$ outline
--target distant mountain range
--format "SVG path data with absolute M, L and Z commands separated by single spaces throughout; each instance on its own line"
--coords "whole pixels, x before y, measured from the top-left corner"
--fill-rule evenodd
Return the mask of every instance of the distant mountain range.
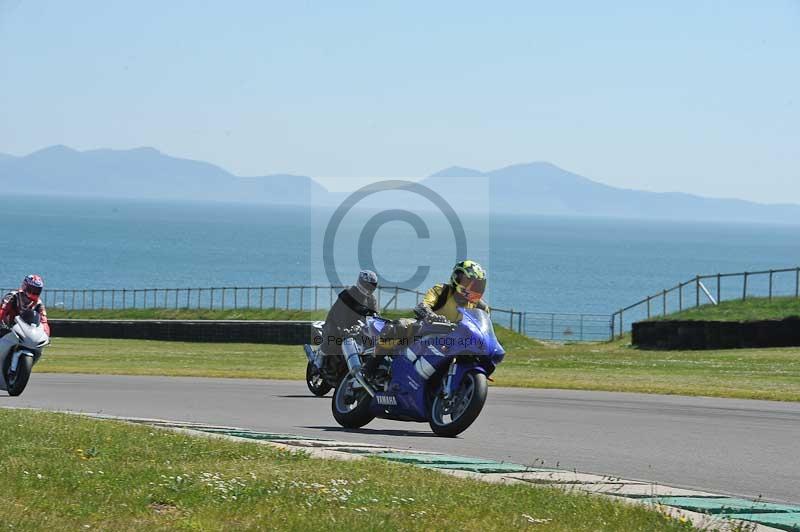
M 236 176 L 210 163 L 172 157 L 151 148 L 124 150 L 103 149 L 79 151 L 63 146 L 51 146 L 20 158 L 0 153 L 0 189 L 5 194 L 27 195 L 34 192 L 58 196 L 155 199 L 189 199 L 274 204 L 307 204 L 311 202 L 334 205 L 346 196 L 340 193 L 331 193 L 310 177 L 283 174 L 254 177 Z M 800 223 L 800 204 L 761 204 L 742 200 L 709 198 L 681 193 L 658 193 L 612 187 L 562 169 L 546 161 L 511 166 L 486 172 L 460 167 L 451 167 L 436 173 L 421 182 L 442 193 L 451 201 L 472 201 L 478 209 L 486 207 L 500 213 L 662 219 Z M 476 190 L 464 185 L 470 183 L 480 183 Z
M 471 177 L 485 176 L 489 182 L 490 202 L 493 210 L 502 212 L 609 217 L 711 221 L 744 221 L 800 224 L 800 205 L 790 204 L 762 204 L 743 200 L 711 198 L 677 192 L 661 193 L 619 188 L 600 183 L 545 162 L 535 162 L 510 166 L 487 172 L 482 172 L 468 168 L 452 167 L 439 172 L 424 181 L 433 188 L 444 185 L 438 181 L 458 176 Z
M 59 196 L 158 199 L 179 199 L 269 203 L 278 204 L 306 204 L 312 195 L 328 193 L 318 183 L 306 176 L 274 175 L 258 177 L 238 177 L 210 163 L 172 157 L 151 148 L 140 148 L 128 150 L 116 150 L 104 149 L 79 151 L 60 145 L 46 148 L 23 157 L 0 156 L 0 190 L 7 194 L 29 194 L 33 192 Z

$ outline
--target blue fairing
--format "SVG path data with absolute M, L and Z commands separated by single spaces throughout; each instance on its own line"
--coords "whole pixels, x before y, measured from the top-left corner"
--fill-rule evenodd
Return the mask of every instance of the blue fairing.
M 470 332 L 464 337 L 470 337 L 473 341 L 471 347 L 467 350 L 483 356 L 488 356 L 493 365 L 499 364 L 504 358 L 505 352 L 495 334 L 489 314 L 484 311 L 476 309 L 468 309 L 458 308 L 462 315 L 462 319 L 459 323 L 459 328 L 453 332 L 458 333 L 463 328 Z
M 506 355 L 495 334 L 490 317 L 485 311 L 474 309 L 459 309 L 463 318 L 452 331 L 443 333 L 439 327 L 422 324 L 413 342 L 409 345 L 398 346 L 394 351 L 391 369 L 391 380 L 386 391 L 378 393 L 372 403 L 372 411 L 377 417 L 422 421 L 427 421 L 431 394 L 440 389 L 444 378 L 453 358 L 457 356 L 458 362 L 452 383 L 457 386 L 467 373 L 476 371 L 490 376 Z M 369 318 L 368 328 L 372 334 L 379 333 L 386 323 L 379 318 Z

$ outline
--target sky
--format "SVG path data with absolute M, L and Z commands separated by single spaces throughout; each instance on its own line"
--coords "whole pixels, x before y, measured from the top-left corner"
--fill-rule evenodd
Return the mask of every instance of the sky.
M 379 177 L 422 177 L 452 164 L 485 170 L 522 162 L 545 161 L 614 186 L 659 191 L 677 191 L 766 202 L 800 202 L 800 0 L 628 2 L 334 2 L 54 1 L 0 0 L 0 151 L 20 156 L 56 143 L 79 149 L 153 147 L 171 155 L 213 162 L 239 175 L 308 174 L 334 190 Z

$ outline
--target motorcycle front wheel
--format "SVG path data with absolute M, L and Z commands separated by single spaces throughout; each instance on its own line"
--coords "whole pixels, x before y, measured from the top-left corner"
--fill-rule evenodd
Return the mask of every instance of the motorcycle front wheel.
M 335 419 L 342 427 L 349 428 L 360 428 L 372 421 L 375 417 L 370 411 L 371 401 L 372 399 L 368 392 L 362 388 L 353 388 L 353 384 L 356 383 L 354 376 L 348 374 L 341 381 L 334 393 L 332 400 L 332 413 Z
M 435 396 L 432 402 L 429 424 L 434 433 L 440 436 L 453 437 L 467 429 L 479 415 L 485 403 L 488 391 L 488 384 L 485 374 L 475 372 L 471 372 L 465 375 L 458 389 L 454 391 L 450 400 L 446 401 L 440 393 Z
M 311 362 L 308 362 L 306 372 L 306 383 L 309 391 L 316 396 L 321 397 L 326 395 L 332 388 L 324 379 L 316 365 Z
M 7 385 L 7 391 L 10 396 L 19 396 L 24 390 L 29 380 L 32 371 L 33 359 L 28 356 L 20 356 L 17 366 L 17 370 L 12 374 L 10 371 L 10 362 L 11 356 L 7 357 L 8 362 L 4 370 L 4 374 Z

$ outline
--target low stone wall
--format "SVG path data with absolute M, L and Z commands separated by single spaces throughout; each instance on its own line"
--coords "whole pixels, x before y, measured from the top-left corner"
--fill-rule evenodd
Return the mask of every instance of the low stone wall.
M 83 319 L 51 319 L 53 337 L 72 337 L 134 339 L 203 342 L 230 342 L 299 345 L 311 342 L 312 338 L 311 321 L 247 320 L 105 320 Z
M 640 348 L 676 350 L 745 348 L 766 347 L 785 347 L 800 346 L 800 318 L 793 317 L 781 320 L 767 320 L 740 322 L 710 321 L 689 321 L 669 320 L 642 322 L 634 323 L 632 329 L 632 343 Z

